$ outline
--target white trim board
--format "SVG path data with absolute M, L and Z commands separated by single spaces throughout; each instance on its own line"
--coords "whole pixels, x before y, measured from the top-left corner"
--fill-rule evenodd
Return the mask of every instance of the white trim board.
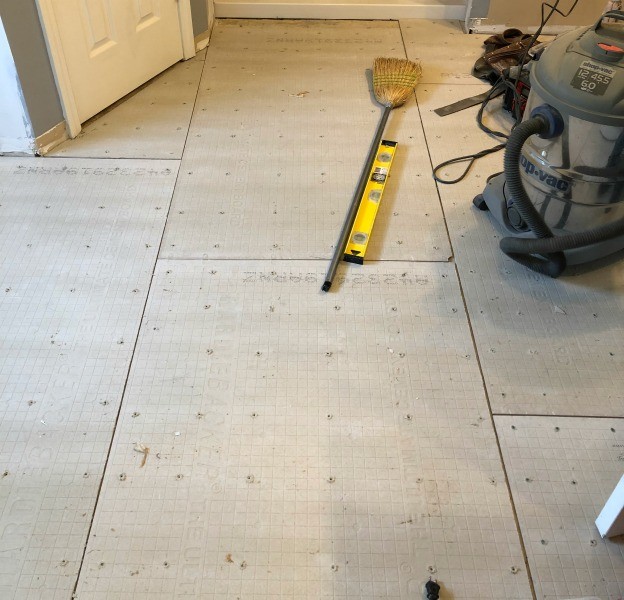
M 474 34 L 494 34 L 501 33 L 506 30 L 509 26 L 505 24 L 488 24 L 485 19 L 469 19 L 466 26 L 467 31 Z M 549 26 L 547 25 L 543 30 L 542 35 L 559 35 L 575 29 L 579 29 L 580 26 L 576 25 L 555 25 Z M 535 33 L 538 27 L 536 26 L 529 26 L 522 29 L 531 34 Z
M 35 141 L 36 145 L 37 153 L 41 155 L 45 155 L 57 146 L 69 138 L 65 121 L 63 121 L 52 128 L 43 134 L 37 137 Z
M 74 95 L 72 89 L 58 27 L 51 0 L 36 0 L 37 7 L 57 87 L 68 131 L 70 137 L 75 137 L 81 132 L 81 124 Z
M 215 14 L 217 18 L 278 18 L 301 19 L 382 19 L 392 20 L 416 18 L 437 19 L 464 20 L 467 6 L 460 0 L 392 0 L 386 3 L 381 0 L 272 0 L 268 1 L 248 0 L 215 0 Z
M 613 537 L 624 534 L 624 475 L 623 475 L 601 512 L 596 520 L 596 525 L 602 537 Z
M 194 57 L 196 53 L 195 46 L 190 0 L 186 0 L 178 3 L 178 8 L 180 24 L 183 52 L 183 59 L 188 60 Z

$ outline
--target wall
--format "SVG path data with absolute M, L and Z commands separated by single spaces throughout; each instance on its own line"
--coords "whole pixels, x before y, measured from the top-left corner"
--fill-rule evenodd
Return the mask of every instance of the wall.
M 509 0 L 490 0 L 490 7 L 486 23 L 491 25 L 504 24 L 519 28 L 539 25 L 541 16 L 541 0 L 524 0 L 516 2 Z M 597 20 L 607 4 L 607 0 L 581 0 L 569 17 L 565 18 L 555 14 L 548 25 L 558 25 L 573 26 L 588 25 Z M 559 9 L 566 12 L 572 4 L 572 0 L 561 0 Z M 553 4 L 552 0 L 548 3 Z
M 28 114 L 25 107 L 13 58 L 8 42 L 1 17 L 0 18 L 0 89 L 2 93 L 2 99 L 0 103 L 0 153 L 14 152 L 33 153 L 33 135 Z
M 467 11 L 470 18 L 483 18 L 487 16 L 489 10 L 490 0 L 468 0 L 466 3 L 467 7 Z
M 34 0 L 0 0 L 0 14 L 4 23 L 7 37 L 14 58 L 35 137 L 39 136 L 65 120 L 63 114 L 43 34 Z
M 208 30 L 209 26 L 207 0 L 191 0 L 191 6 L 193 25 L 193 30 L 194 36 L 198 36 Z

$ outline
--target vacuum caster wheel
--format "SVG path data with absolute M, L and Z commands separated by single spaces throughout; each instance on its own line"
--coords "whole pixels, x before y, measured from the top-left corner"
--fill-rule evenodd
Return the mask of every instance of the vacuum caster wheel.
M 479 194 L 473 200 L 473 205 L 478 209 L 482 211 L 485 211 L 490 210 L 489 209 L 484 199 L 483 195 Z

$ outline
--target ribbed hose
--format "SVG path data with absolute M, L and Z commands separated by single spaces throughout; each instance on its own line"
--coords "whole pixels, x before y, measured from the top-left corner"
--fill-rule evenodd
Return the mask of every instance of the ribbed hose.
M 500 244 L 502 250 L 511 257 L 517 260 L 514 255 L 519 254 L 533 253 L 546 255 L 591 245 L 624 235 L 624 220 L 620 220 L 588 231 L 561 236 L 541 239 L 503 238 Z
M 548 123 L 540 116 L 536 116 L 520 124 L 512 133 L 507 144 L 504 162 L 504 169 L 507 187 L 516 209 L 538 239 L 506 237 L 501 240 L 500 247 L 504 253 L 521 264 L 537 272 L 553 277 L 557 277 L 565 270 L 566 262 L 563 251 L 584 247 L 624 235 L 624 219 L 587 231 L 555 237 L 527 195 L 523 184 L 520 169 L 520 156 L 523 145 L 530 136 L 548 131 Z
M 557 250 L 542 252 L 533 249 L 532 243 L 545 240 L 554 241 L 561 238 L 554 238 L 550 229 L 546 224 L 526 193 L 522 180 L 520 169 L 520 158 L 522 148 L 527 139 L 533 135 L 544 132 L 548 129 L 548 125 L 542 117 L 536 116 L 523 122 L 515 128 L 509 138 L 506 148 L 504 160 L 504 169 L 507 188 L 512 199 L 514 206 L 530 229 L 540 239 L 536 240 L 521 238 L 503 238 L 500 243 L 501 250 L 511 258 L 534 271 L 554 278 L 559 276 L 565 268 L 566 264 L 565 257 L 562 252 Z
M 517 126 L 509 137 L 504 158 L 504 169 L 507 185 L 515 207 L 531 230 L 539 238 L 551 238 L 553 234 L 527 195 L 523 185 L 520 169 L 520 163 L 521 151 L 524 144 L 532 135 L 539 134 L 547 130 L 548 125 L 540 116 L 528 119 Z

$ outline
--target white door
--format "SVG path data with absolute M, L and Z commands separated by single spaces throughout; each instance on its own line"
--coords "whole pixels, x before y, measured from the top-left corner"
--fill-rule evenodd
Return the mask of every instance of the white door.
M 70 86 L 79 120 L 83 122 L 156 75 L 183 58 L 183 49 L 178 0 L 52 0 L 50 3 L 54 16 Z

